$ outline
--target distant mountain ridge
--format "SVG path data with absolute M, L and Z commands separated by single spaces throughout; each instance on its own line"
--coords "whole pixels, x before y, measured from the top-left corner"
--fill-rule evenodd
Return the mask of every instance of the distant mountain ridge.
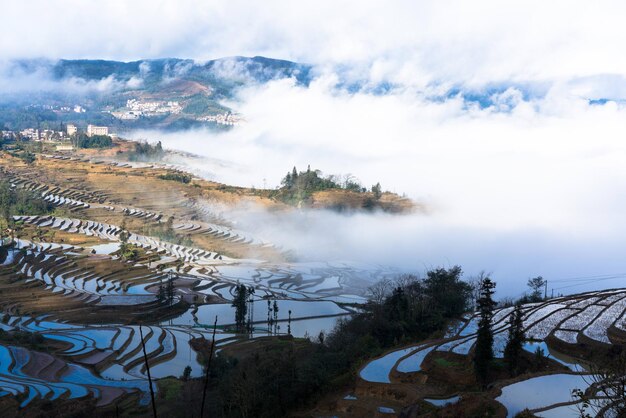
M 126 62 L 122 61 L 91 59 L 83 59 L 71 60 L 61 59 L 57 61 L 37 59 L 12 61 L 17 67 L 27 73 L 36 71 L 43 68 L 49 71 L 57 80 L 72 77 L 81 78 L 85 80 L 92 81 L 114 76 L 122 80 L 134 77 L 141 76 L 153 81 L 159 78 L 164 78 L 176 76 L 206 81 L 224 81 L 225 70 L 239 71 L 241 75 L 253 77 L 257 82 L 266 82 L 272 79 L 294 77 L 299 83 L 308 84 L 311 66 L 290 61 L 259 56 L 252 57 L 234 56 L 200 62 L 189 59 L 172 58 L 146 59 Z
M 5 78 L 32 78 L 45 80 L 44 88 L 23 89 L 14 94 L 4 94 L 5 98 L 0 98 L 0 128 L 11 129 L 23 129 L 27 127 L 45 127 L 56 122 L 84 124 L 89 123 L 106 124 L 120 129 L 149 128 L 182 129 L 199 125 L 215 125 L 214 116 L 228 114 L 236 110 L 225 107 L 221 101 L 233 98 L 237 89 L 248 85 L 261 84 L 277 79 L 292 78 L 300 85 L 309 85 L 312 66 L 289 61 L 258 56 L 252 57 L 235 56 L 202 62 L 176 58 L 149 59 L 126 62 L 121 61 L 84 59 L 74 60 L 54 60 L 37 59 L 13 61 L 3 69 Z M 136 100 L 142 107 L 144 102 L 175 102 L 174 112 L 165 107 L 152 112 L 134 111 L 127 107 L 128 100 Z M 84 114 L 66 110 L 77 105 L 85 109 Z M 31 126 L 35 123 L 41 126 Z

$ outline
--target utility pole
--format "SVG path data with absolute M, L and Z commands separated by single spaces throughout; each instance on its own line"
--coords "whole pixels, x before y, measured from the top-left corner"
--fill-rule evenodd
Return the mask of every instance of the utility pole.
M 547 299 L 547 291 L 548 285 L 548 281 L 546 278 L 545 283 L 544 299 L 544 300 Z

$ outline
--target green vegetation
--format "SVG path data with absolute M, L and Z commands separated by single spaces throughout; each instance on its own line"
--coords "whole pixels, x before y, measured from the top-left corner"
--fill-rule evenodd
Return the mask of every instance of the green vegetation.
M 128 157 L 130 161 L 157 161 L 162 159 L 165 154 L 160 141 L 155 145 L 145 142 L 136 142 L 134 152 L 131 152 Z
M 365 360 L 380 354 L 383 350 L 398 344 L 418 341 L 437 331 L 443 331 L 449 319 L 460 316 L 469 307 L 470 295 L 470 286 L 461 280 L 462 271 L 459 266 L 448 269 L 436 269 L 428 272 L 426 279 L 422 280 L 413 275 L 403 275 L 392 281 L 387 280 L 379 283 L 371 289 L 371 298 L 362 311 L 347 319 L 342 319 L 329 335 L 322 334 L 305 340 L 286 337 L 263 340 L 251 348 L 247 355 L 227 354 L 228 350 L 216 357 L 211 372 L 213 392 L 211 416 L 238 417 L 242 416 L 271 417 L 292 415 L 294 411 L 310 405 L 326 393 L 339 388 L 351 381 L 353 374 Z M 233 305 L 238 309 L 238 323 L 245 324 L 249 292 L 245 285 L 239 285 Z
M 89 136 L 84 133 L 77 133 L 72 136 L 71 141 L 73 146 L 77 148 L 107 148 L 112 146 L 113 142 L 111 137 L 107 135 L 95 135 Z
M 234 299 L 231 306 L 235 308 L 235 320 L 237 332 L 242 333 L 246 331 L 251 332 L 252 330 L 252 318 L 248 315 L 251 311 L 251 305 L 253 296 L 255 292 L 253 287 L 247 287 L 242 284 L 238 284 L 235 289 Z
M 476 346 L 474 356 L 474 367 L 477 380 L 485 385 L 488 380 L 491 363 L 494 357 L 493 348 L 493 343 L 494 339 L 491 325 L 496 304 L 493 298 L 494 291 L 496 284 L 487 277 L 481 281 L 480 288 L 480 297 L 477 302 L 480 319 L 479 321 L 476 342 Z
M 182 173 L 168 173 L 163 175 L 159 175 L 158 178 L 165 180 L 167 180 L 176 181 L 181 183 L 188 184 L 192 181 L 192 176 L 188 174 Z
M 333 175 L 324 177 L 320 170 L 311 170 L 310 165 L 306 171 L 298 171 L 295 166 L 292 171 L 287 173 L 281 182 L 282 187 L 275 193 L 271 195 L 286 203 L 293 204 L 308 200 L 314 192 L 336 189 L 341 189 L 359 193 L 364 193 L 368 190 L 360 184 L 353 176 L 347 175 L 342 177 Z M 374 199 L 378 200 L 382 195 L 380 183 L 376 183 L 371 190 L 374 195 Z
M 131 233 L 127 231 L 125 221 L 121 224 L 121 231 L 119 235 L 120 242 L 119 251 L 120 256 L 123 260 L 130 261 L 134 261 L 139 257 L 139 252 L 137 248 L 128 242 Z
M 0 126 L 4 126 L 7 130 L 20 130 L 29 128 L 48 129 L 58 127 L 58 117 L 56 113 L 50 110 L 41 109 L 32 107 L 23 107 L 5 103 L 0 106 Z
M 440 358 L 436 358 L 434 362 L 439 366 L 444 367 L 448 367 L 446 368 L 453 367 L 457 367 L 461 364 L 460 363 L 451 361 L 444 358 L 438 357 Z
M 193 242 L 189 236 L 176 233 L 173 227 L 173 217 L 169 217 L 166 222 L 162 222 L 151 225 L 145 225 L 142 230 L 142 234 L 155 237 L 163 241 L 166 241 L 174 244 L 186 246 L 192 246 Z
M 504 358 L 508 366 L 509 373 L 512 377 L 518 374 L 520 367 L 520 359 L 526 337 L 524 332 L 523 315 L 520 305 L 516 305 L 515 309 L 511 314 L 508 323 L 509 326 L 507 344 L 504 351 Z
M 231 111 L 226 107 L 221 105 L 208 97 L 204 94 L 196 94 L 188 99 L 184 108 L 183 107 L 183 112 L 187 114 L 198 115 L 212 114 L 219 113 L 225 113 Z
M 53 205 L 42 198 L 40 194 L 22 189 L 11 187 L 10 183 L 4 179 L 0 179 L 0 238 L 5 237 L 9 233 L 14 234 L 16 227 L 11 216 L 28 215 L 40 215 L 49 213 L 53 211 Z

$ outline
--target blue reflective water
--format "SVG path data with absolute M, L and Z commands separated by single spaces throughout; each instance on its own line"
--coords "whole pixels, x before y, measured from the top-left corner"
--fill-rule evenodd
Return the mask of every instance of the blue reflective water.
M 425 358 L 435 347 L 431 346 L 426 348 L 419 351 L 402 360 L 398 365 L 397 370 L 403 373 L 408 373 L 421 371 L 421 365 Z
M 502 390 L 502 394 L 496 400 L 504 405 L 507 409 L 509 418 L 513 417 L 518 413 L 526 408 L 531 409 L 536 409 L 560 403 L 572 401 L 571 393 L 573 389 L 578 389 L 585 390 L 590 384 L 586 382 L 590 378 L 581 375 L 567 374 L 556 374 L 554 375 L 540 376 L 506 386 Z
M 390 383 L 389 374 L 396 362 L 401 358 L 407 355 L 417 348 L 414 346 L 404 349 L 394 351 L 378 359 L 376 359 L 367 364 L 360 372 L 360 377 L 364 380 L 377 383 Z

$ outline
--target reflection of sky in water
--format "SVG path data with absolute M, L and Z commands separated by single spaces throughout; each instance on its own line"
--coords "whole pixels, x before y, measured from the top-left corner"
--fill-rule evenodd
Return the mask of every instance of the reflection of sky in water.
M 404 359 L 399 363 L 397 369 L 399 372 L 406 373 L 417 372 L 421 370 L 421 365 L 426 356 L 436 347 L 432 346 L 419 351 Z
M 559 403 L 572 401 L 571 393 L 573 389 L 577 388 L 583 390 L 589 386 L 584 377 L 580 375 L 558 374 L 538 377 L 533 378 L 507 386 L 502 389 L 502 395 L 495 399 L 504 405 L 508 411 L 508 417 L 513 417 L 525 408 L 534 409 L 545 407 Z
M 363 368 L 360 373 L 360 377 L 366 381 L 380 383 L 390 383 L 389 374 L 392 368 L 399 359 L 416 349 L 416 347 L 410 347 L 405 349 L 394 351 L 378 359 L 372 361 Z
M 581 364 L 575 363 L 575 359 L 571 359 L 571 362 L 567 361 L 569 358 L 568 356 L 557 354 L 552 352 L 544 341 L 537 342 L 535 341 L 526 341 L 523 346 L 524 350 L 528 351 L 534 354 L 540 348 L 543 352 L 544 356 L 551 359 L 556 361 L 561 364 L 566 366 L 573 371 L 580 372 L 585 371 L 585 369 Z
M 457 403 L 460 399 L 460 397 L 458 396 L 454 396 L 449 398 L 443 399 L 439 399 L 425 398 L 424 401 L 431 403 L 431 404 L 436 406 L 441 407 L 445 406 L 449 404 L 453 404 Z
M 291 319 L 317 316 L 338 315 L 349 313 L 331 301 L 309 301 L 277 300 L 279 320 L 287 320 L 291 309 Z M 213 325 L 216 315 L 218 318 L 218 325 L 226 325 L 235 323 L 235 308 L 229 303 L 219 304 L 203 305 L 199 306 L 196 315 L 200 324 L 207 325 Z M 267 321 L 267 300 L 256 300 L 254 303 L 254 321 L 260 323 L 259 326 L 264 326 Z M 172 320 L 172 324 L 193 326 L 195 322 L 190 309 L 180 316 Z M 274 300 L 270 301 L 272 308 Z M 284 325 L 285 329 L 287 325 L 285 321 Z M 281 322 L 281 329 L 284 327 Z M 271 314 L 273 318 L 273 310 Z

